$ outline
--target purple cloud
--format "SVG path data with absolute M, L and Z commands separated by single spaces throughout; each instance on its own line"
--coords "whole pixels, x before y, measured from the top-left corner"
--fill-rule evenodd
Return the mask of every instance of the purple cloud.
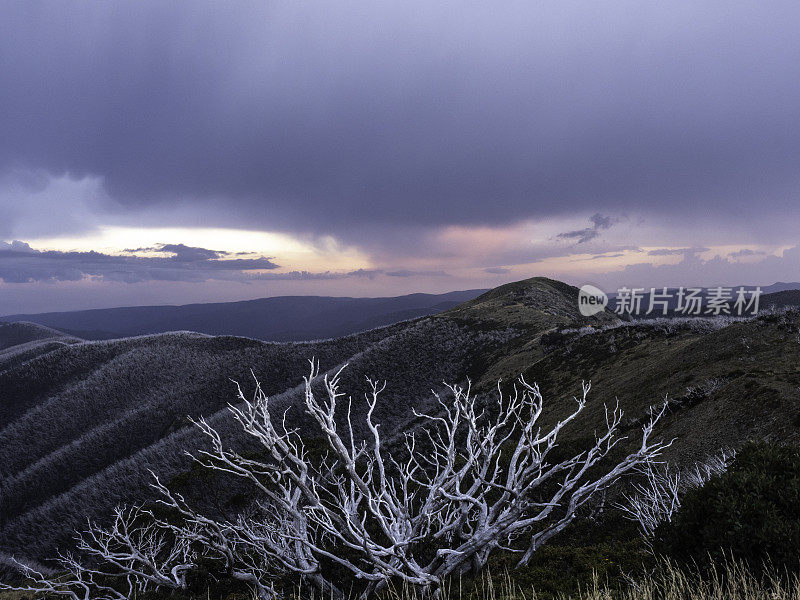
M 577 244 L 585 243 L 598 237 L 601 231 L 610 229 L 616 221 L 610 217 L 596 213 L 589 218 L 593 225 L 587 228 L 561 233 L 556 236 L 559 239 L 577 239 Z
M 228 253 L 177 244 L 166 244 L 158 247 L 155 251 L 175 254 L 174 256 L 154 257 L 142 257 L 131 254 L 111 255 L 95 251 L 42 251 L 31 248 L 27 243 L 15 241 L 11 243 L 0 242 L 0 279 L 7 283 L 18 283 L 64 281 L 78 281 L 88 276 L 114 281 L 132 283 L 147 281 L 207 281 L 211 279 L 230 279 L 247 280 L 247 271 L 277 269 L 278 265 L 268 258 L 246 259 L 222 259 Z M 134 251 L 152 250 L 140 248 Z

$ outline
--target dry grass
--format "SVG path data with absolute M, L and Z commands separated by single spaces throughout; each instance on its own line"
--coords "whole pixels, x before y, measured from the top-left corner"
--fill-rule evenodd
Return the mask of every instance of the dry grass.
M 775 574 L 761 578 L 757 577 L 739 563 L 731 562 L 714 570 L 708 574 L 702 575 L 697 572 L 687 572 L 668 564 L 662 566 L 652 575 L 630 585 L 627 589 L 615 594 L 596 582 L 591 588 L 581 592 L 574 600 L 769 600 L 800 600 L 800 579 L 797 573 L 780 576 Z
M 561 596 L 559 600 L 800 600 L 800 574 L 770 575 L 761 578 L 756 576 L 740 563 L 730 562 L 704 574 L 682 570 L 669 563 L 663 564 L 650 575 L 633 582 L 621 589 L 615 589 L 596 579 L 593 584 L 573 595 Z M 473 583 L 466 592 L 460 580 L 449 581 L 443 588 L 439 600 L 537 600 L 538 596 L 535 589 L 524 589 L 514 582 L 513 574 L 506 574 L 499 582 L 488 575 L 482 576 L 477 585 Z M 390 590 L 385 594 L 385 600 L 429 600 L 419 588 L 404 587 Z
M 730 562 L 704 574 L 683 570 L 665 562 L 650 575 L 630 583 L 620 589 L 610 587 L 598 579 L 576 594 L 559 596 L 557 600 L 800 600 L 800 574 L 769 575 L 762 578 L 757 577 L 740 563 Z M 508 573 L 498 579 L 486 573 L 476 581 L 452 579 L 444 585 L 437 600 L 541 600 L 534 589 L 524 589 L 514 581 L 513 573 Z M 433 600 L 423 590 L 408 585 L 390 588 L 381 594 L 379 600 Z M 289 596 L 290 600 L 320 599 L 318 595 L 308 590 L 295 589 Z M 30 593 L 2 591 L 0 595 L 0 600 L 20 600 L 33 597 Z M 215 600 L 211 594 L 203 593 L 196 600 Z M 232 597 L 244 600 L 255 600 L 254 593 L 250 598 L 235 593 Z M 179 596 L 184 600 L 193 596 Z M 164 600 L 171 598 L 165 593 Z

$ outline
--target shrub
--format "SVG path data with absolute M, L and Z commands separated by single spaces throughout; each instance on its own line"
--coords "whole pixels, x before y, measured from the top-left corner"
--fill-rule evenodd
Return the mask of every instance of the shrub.
M 713 477 L 704 486 L 688 491 L 671 523 L 664 523 L 655 530 L 654 550 L 681 563 L 694 562 L 701 566 L 709 564 L 709 560 L 719 560 L 732 557 L 747 563 L 753 570 L 760 571 L 768 564 L 780 570 L 796 570 L 800 565 L 800 452 L 792 448 L 764 443 L 750 443 L 738 454 L 728 470 Z

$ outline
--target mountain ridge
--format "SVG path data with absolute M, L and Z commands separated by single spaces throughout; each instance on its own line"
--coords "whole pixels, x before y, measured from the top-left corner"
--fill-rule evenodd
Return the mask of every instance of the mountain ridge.
M 0 318 L 5 322 L 29 321 L 61 330 L 86 339 L 109 339 L 181 330 L 190 330 L 213 335 L 237 335 L 272 341 L 298 341 L 338 337 L 406 320 L 444 311 L 477 296 L 486 290 L 465 290 L 438 294 L 410 294 L 402 296 L 381 298 L 332 297 L 324 296 L 284 296 L 232 302 L 121 307 L 75 311 L 9 315 Z

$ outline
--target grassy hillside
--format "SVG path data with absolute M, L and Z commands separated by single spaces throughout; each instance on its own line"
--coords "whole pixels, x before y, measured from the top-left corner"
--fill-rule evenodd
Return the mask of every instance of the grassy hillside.
M 590 318 L 581 317 L 577 303 L 578 289 L 562 282 L 542 277 L 538 277 L 504 285 L 489 291 L 446 312 L 443 316 L 447 318 L 462 320 L 474 326 L 508 326 L 522 329 L 529 333 L 537 334 L 550 328 L 579 322 L 585 325 L 601 325 L 616 321 L 616 317 L 607 311 Z
M 670 410 L 661 432 L 665 438 L 677 440 L 668 455 L 671 460 L 687 465 L 724 447 L 737 448 L 750 438 L 800 445 L 800 405 L 798 399 L 800 378 L 800 312 L 792 310 L 784 313 L 764 315 L 744 321 L 718 320 L 657 321 L 622 325 L 601 330 L 573 331 L 545 336 L 546 355 L 525 371 L 527 378 L 537 381 L 557 399 L 575 389 L 576 380 L 592 381 L 592 403 L 587 408 L 587 418 L 601 419 L 602 404 L 618 400 L 626 413 L 635 420 L 651 404 L 668 397 Z M 628 427 L 639 427 L 633 419 Z

